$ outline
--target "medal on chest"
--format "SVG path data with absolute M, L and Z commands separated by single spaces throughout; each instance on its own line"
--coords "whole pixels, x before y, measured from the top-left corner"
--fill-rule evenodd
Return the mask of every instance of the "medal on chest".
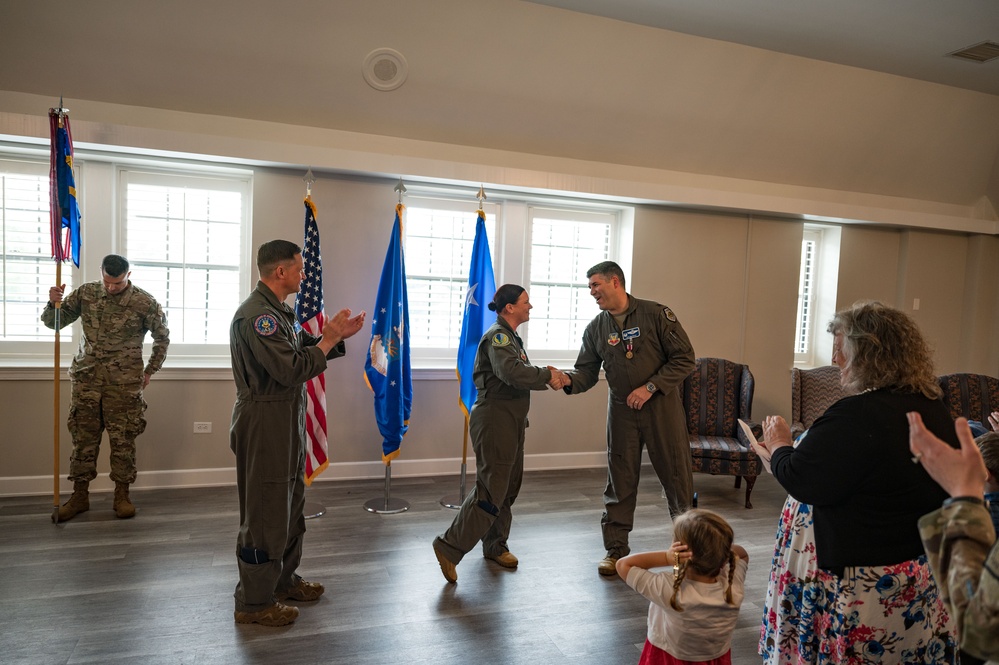
M 625 354 L 626 358 L 631 359 L 634 357 L 634 340 L 640 336 L 640 330 L 637 326 L 623 331 L 622 337 L 625 342 L 626 353 Z

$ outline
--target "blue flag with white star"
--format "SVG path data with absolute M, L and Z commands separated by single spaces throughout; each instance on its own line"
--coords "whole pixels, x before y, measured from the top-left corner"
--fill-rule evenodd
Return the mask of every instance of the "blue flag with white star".
M 402 241 L 402 212 L 404 207 L 401 203 L 396 206 L 395 220 L 378 288 L 371 327 L 372 334 L 365 366 L 365 379 L 374 396 L 374 410 L 379 431 L 383 437 L 382 460 L 386 464 L 398 456 L 402 438 L 407 433 L 412 405 L 412 383 L 407 286 Z
M 466 291 L 464 313 L 458 349 L 456 371 L 459 381 L 459 404 L 467 419 L 478 395 L 473 378 L 474 363 L 479 342 L 483 334 L 495 320 L 495 313 L 489 311 L 487 305 L 493 300 L 496 289 L 494 274 L 486 230 L 484 210 L 478 210 L 478 215 L 470 265 L 468 285 Z

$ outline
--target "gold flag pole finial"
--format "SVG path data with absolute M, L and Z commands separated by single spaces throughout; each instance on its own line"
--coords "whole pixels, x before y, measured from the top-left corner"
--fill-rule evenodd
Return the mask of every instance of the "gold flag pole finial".
M 479 208 L 481 209 L 483 208 L 483 204 L 487 197 L 484 191 L 484 187 L 480 183 L 480 188 L 476 196 L 479 202 Z
M 407 190 L 403 182 L 402 178 L 400 178 L 397 184 L 393 190 L 398 192 L 398 203 L 402 204 L 403 197 Z

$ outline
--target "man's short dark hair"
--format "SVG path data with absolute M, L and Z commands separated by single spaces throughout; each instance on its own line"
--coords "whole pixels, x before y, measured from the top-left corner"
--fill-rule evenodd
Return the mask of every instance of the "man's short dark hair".
M 626 283 L 623 271 L 619 265 L 612 261 L 605 261 L 595 265 L 587 271 L 586 276 L 588 280 L 594 275 L 600 275 L 606 278 L 616 277 L 620 282 L 622 289 L 626 289 Z
M 129 263 L 127 259 L 119 255 L 111 254 L 104 257 L 102 261 L 101 268 L 104 274 L 110 277 L 120 277 L 129 271 Z
M 279 239 L 263 243 L 258 249 L 256 262 L 259 273 L 261 277 L 269 276 L 280 264 L 293 260 L 297 254 L 301 254 L 301 248 L 294 243 L 289 241 Z

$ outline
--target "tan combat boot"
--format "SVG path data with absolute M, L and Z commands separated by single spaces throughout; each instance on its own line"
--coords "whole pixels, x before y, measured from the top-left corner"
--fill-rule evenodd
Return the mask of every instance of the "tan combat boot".
M 116 486 L 113 503 L 113 508 L 118 518 L 130 518 L 134 516 L 136 512 L 135 508 L 129 497 L 129 483 L 116 482 Z
M 68 501 L 58 508 L 58 521 L 63 522 L 68 520 L 78 514 L 89 510 L 89 481 L 74 481 L 74 492 Z

